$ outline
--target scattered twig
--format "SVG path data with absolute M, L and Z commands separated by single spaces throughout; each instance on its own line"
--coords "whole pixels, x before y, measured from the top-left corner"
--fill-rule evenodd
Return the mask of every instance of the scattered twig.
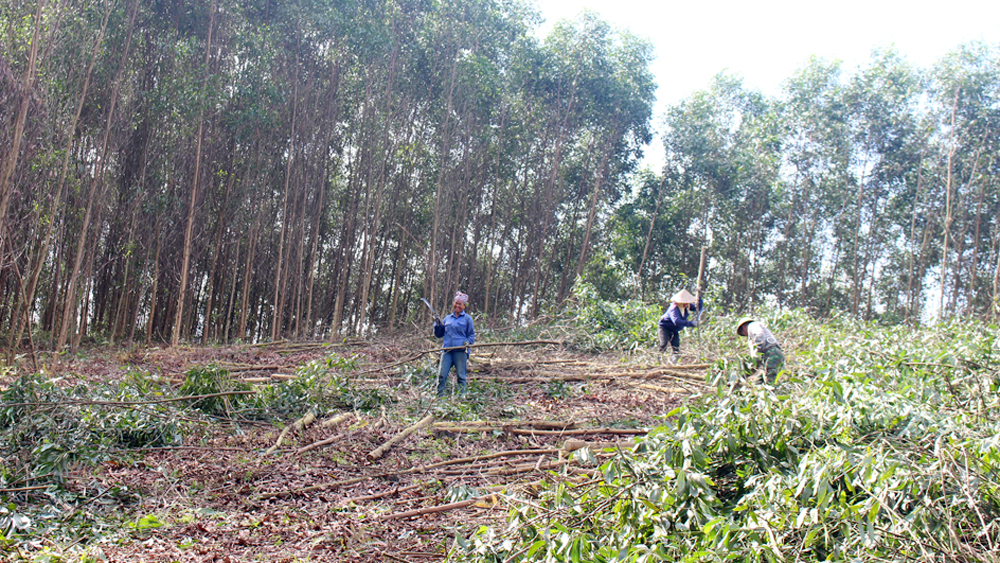
M 4 493 L 21 492 L 37 490 L 47 489 L 53 485 L 40 485 L 38 486 L 32 486 L 12 488 L 0 489 L 0 493 Z
M 347 504 L 378 499 L 417 489 L 425 485 L 422 483 L 416 484 L 401 488 L 397 486 L 397 487 L 378 493 L 346 499 L 342 501 L 342 504 Z

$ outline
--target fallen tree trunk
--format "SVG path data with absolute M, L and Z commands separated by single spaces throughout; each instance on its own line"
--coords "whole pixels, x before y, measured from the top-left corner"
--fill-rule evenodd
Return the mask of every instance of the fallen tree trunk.
M 495 421 L 465 421 L 461 426 L 507 427 L 526 426 L 544 430 L 557 430 L 578 428 L 580 423 L 576 421 Z M 434 428 L 440 427 L 455 426 L 456 423 L 448 421 L 434 422 Z
M 363 476 L 325 483 L 320 484 L 299 489 L 280 491 L 262 494 L 260 498 L 266 500 L 273 498 L 318 491 L 320 490 L 359 483 L 374 478 L 374 476 Z
M 592 442 L 581 440 L 570 439 L 565 441 L 562 450 L 565 452 L 572 452 L 586 447 L 594 450 L 611 448 L 632 449 L 635 445 L 635 441 L 624 441 L 612 442 L 608 441 Z
M 377 520 L 388 520 L 442 512 L 452 510 L 463 508 L 483 502 L 494 502 L 498 495 L 490 494 L 474 498 L 438 506 L 428 507 L 397 513 L 380 516 Z
M 711 368 L 713 364 L 687 364 L 685 365 L 672 365 L 667 369 L 674 370 L 698 370 Z M 647 366 L 636 366 L 635 369 L 645 370 L 660 369 L 666 369 L 662 366 L 656 365 L 651 365 Z
M 300 455 L 304 453 L 333 443 L 347 436 L 347 433 L 341 433 L 336 435 L 335 435 L 308 445 L 301 448 L 296 451 L 296 455 Z
M 230 374 L 243 372 L 256 371 L 273 371 L 290 366 L 276 364 L 268 365 L 238 364 L 218 364 L 217 367 L 230 373 Z
M 663 371 L 649 374 L 639 373 L 591 374 L 538 373 L 532 376 L 483 375 L 487 378 L 504 383 L 540 383 L 556 381 L 569 382 L 612 382 L 622 379 L 652 379 L 665 378 L 703 386 L 708 386 L 703 377 L 680 373 L 676 374 Z
M 409 473 L 424 472 L 428 470 L 449 465 L 454 465 L 464 463 L 473 463 L 479 461 L 521 455 L 543 455 L 559 453 L 560 449 L 537 449 L 533 450 L 512 450 L 449 460 L 436 463 L 426 466 L 422 466 L 408 469 L 404 473 Z
M 460 350 L 468 348 L 480 348 L 491 347 L 514 346 L 543 345 L 554 345 L 563 346 L 564 342 L 560 341 L 538 340 L 533 341 L 507 342 L 473 344 L 468 346 L 464 346 L 445 348 L 440 348 L 430 349 L 418 352 L 404 360 L 369 370 L 359 372 L 352 374 L 356 376 L 375 371 L 387 369 L 414 361 L 425 355 L 437 352 Z
M 154 400 L 140 401 L 88 401 L 84 400 L 76 401 L 28 402 L 14 403 L 3 403 L 4 408 L 30 406 L 104 406 L 127 407 L 169 403 L 183 401 L 195 401 L 210 398 L 235 395 L 249 395 L 258 393 L 254 390 L 237 390 L 232 391 L 207 394 L 186 396 Z
M 417 423 L 405 429 L 387 442 L 366 456 L 369 462 L 373 462 L 383 457 L 388 450 L 393 446 L 407 437 L 417 430 L 427 426 L 431 424 L 435 418 L 433 414 L 429 414 L 423 419 Z
M 296 450 L 296 456 L 306 452 L 332 443 L 346 436 L 346 433 L 341 433 L 313 443 Z M 349 414 L 345 413 L 319 423 L 321 427 L 324 428 L 334 427 L 342 423 L 352 416 Z
M 395 476 L 406 474 L 422 473 L 432 469 L 445 466 L 518 455 L 537 455 L 556 454 L 563 450 L 557 449 L 537 449 L 533 450 L 512 450 L 444 461 L 425 466 L 418 466 L 390 473 Z M 366 480 L 387 477 L 389 473 L 374 475 L 330 482 L 299 489 L 293 489 L 263 494 L 261 500 L 278 497 L 305 493 L 362 482 Z
M 338 425 L 342 423 L 351 417 L 351 415 L 347 413 L 343 413 L 332 418 L 325 420 L 320 423 L 320 427 L 324 428 L 333 427 Z
M 649 430 L 637 429 L 625 429 L 607 428 L 585 429 L 551 430 L 540 430 L 490 426 L 444 426 L 434 428 L 438 432 L 469 433 L 499 431 L 514 435 L 531 436 L 572 436 L 601 434 L 626 435 L 645 435 Z
M 293 430 L 299 430 L 303 429 L 316 420 L 316 415 L 311 411 L 291 425 L 285 427 L 278 437 L 274 445 L 265 451 L 265 455 L 270 455 L 279 447 L 280 447 L 287 435 Z
M 684 393 L 689 391 L 683 388 L 667 388 L 654 385 L 650 384 L 635 384 L 634 387 L 670 394 Z
M 566 465 L 574 463 L 574 460 L 557 460 L 545 464 L 537 463 L 525 464 L 503 469 L 497 469 L 487 472 L 488 475 L 495 475 L 508 476 L 523 473 L 553 469 Z

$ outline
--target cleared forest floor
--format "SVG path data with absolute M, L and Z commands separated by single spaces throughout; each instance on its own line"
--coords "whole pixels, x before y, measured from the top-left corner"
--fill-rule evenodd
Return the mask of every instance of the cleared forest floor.
M 367 398 L 361 408 L 316 413 L 315 422 L 286 433 L 281 445 L 270 453 L 285 424 L 225 417 L 192 423 L 197 431 L 188 433 L 183 446 L 124 451 L 121 460 L 77 468 L 68 475 L 69 487 L 85 495 L 89 489 L 114 493 L 94 495 L 94 509 L 118 512 L 127 530 L 89 548 L 89 553 L 114 561 L 442 561 L 457 537 L 465 537 L 481 524 L 503 520 L 512 506 L 529 501 L 534 492 L 565 480 L 579 482 L 592 479 L 600 459 L 644 433 L 689 395 L 704 390 L 705 365 L 661 366 L 659 354 L 640 354 L 627 363 L 618 355 L 604 357 L 571 352 L 552 345 L 498 347 L 475 352 L 469 365 L 469 394 L 465 397 L 434 398 L 437 354 L 416 357 L 431 341 L 417 338 L 379 342 L 349 342 L 333 347 L 307 343 L 257 346 L 145 349 L 87 358 L 64 357 L 50 367 L 68 378 L 105 381 L 120 376 L 126 368 L 157 374 L 180 384 L 189 368 L 213 364 L 229 371 L 232 378 L 260 386 L 294 377 L 297 368 L 317 359 L 352 357 L 352 367 L 341 374 Z M 372 453 L 421 419 L 426 423 L 379 456 Z

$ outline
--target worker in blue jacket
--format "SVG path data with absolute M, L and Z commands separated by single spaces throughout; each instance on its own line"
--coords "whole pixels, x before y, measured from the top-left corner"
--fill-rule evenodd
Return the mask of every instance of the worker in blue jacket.
M 681 290 L 672 297 L 672 303 L 659 320 L 658 325 L 659 351 L 664 352 L 668 344 L 672 347 L 672 354 L 670 358 L 670 363 L 676 362 L 680 349 L 680 343 L 679 332 L 686 327 L 696 327 L 699 323 L 698 319 L 688 320 L 691 313 L 696 313 L 703 308 L 703 303 L 699 302 L 697 308 L 693 307 L 697 299 L 686 290 Z
M 455 296 L 453 304 L 453 312 L 441 320 L 437 320 L 434 327 L 434 333 L 437 338 L 444 338 L 442 348 L 456 348 L 452 350 L 443 350 L 441 358 L 437 393 L 439 397 L 444 395 L 452 366 L 456 367 L 457 385 L 460 394 L 464 394 L 466 390 L 467 361 L 469 356 L 468 346 L 475 343 L 475 331 L 472 317 L 464 312 L 468 302 L 468 295 L 458 291 Z

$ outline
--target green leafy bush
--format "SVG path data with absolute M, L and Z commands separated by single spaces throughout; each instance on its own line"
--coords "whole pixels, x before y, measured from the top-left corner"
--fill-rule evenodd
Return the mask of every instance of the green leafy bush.
M 48 476 L 58 479 L 73 462 L 98 463 L 106 459 L 118 449 L 159 446 L 180 442 L 180 426 L 167 405 L 121 405 L 148 400 L 152 396 L 163 396 L 168 391 L 146 373 L 129 373 L 117 384 L 61 386 L 41 374 L 26 375 L 17 379 L 0 396 L 0 466 L 5 466 L 12 479 L 22 480 Z
M 604 351 L 611 350 L 628 351 L 656 345 L 656 328 L 658 320 L 662 313 L 658 306 L 631 300 L 619 303 L 602 300 L 593 286 L 579 281 L 573 288 L 573 303 L 570 307 L 575 314 L 574 323 L 578 331 L 577 345 L 584 349 L 592 351 Z
M 251 391 L 251 385 L 233 379 L 227 370 L 222 369 L 214 365 L 210 365 L 189 370 L 179 390 L 181 396 L 192 396 L 213 395 L 237 391 Z M 232 394 L 190 400 L 190 405 L 208 415 L 223 416 L 233 416 L 245 405 L 252 405 L 253 399 L 248 395 Z

